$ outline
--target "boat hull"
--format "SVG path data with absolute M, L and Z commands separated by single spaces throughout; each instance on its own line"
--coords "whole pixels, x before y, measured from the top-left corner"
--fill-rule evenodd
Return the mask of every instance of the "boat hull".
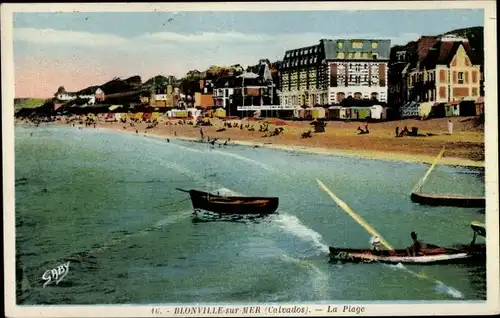
M 452 250 L 444 248 L 435 248 L 423 250 L 426 255 L 416 256 L 409 256 L 406 250 L 395 250 L 392 255 L 387 251 L 374 252 L 374 251 L 366 249 L 356 249 L 338 248 L 330 247 L 330 261 L 335 262 L 368 263 L 379 263 L 396 264 L 400 263 L 405 264 L 419 264 L 423 265 L 430 264 L 440 264 L 461 263 L 470 261 L 474 256 L 463 250 Z
M 189 190 L 191 200 L 194 210 L 202 210 L 214 213 L 228 215 L 267 215 L 275 213 L 279 205 L 279 198 L 275 197 L 244 197 L 232 196 L 228 197 L 215 195 L 206 192 L 195 190 Z
M 429 194 L 415 193 L 415 192 L 411 194 L 411 200 L 416 203 L 433 206 L 444 206 L 463 207 L 467 207 L 471 208 L 473 207 L 484 208 L 486 203 L 485 197 L 466 197 L 451 195 L 441 195 Z

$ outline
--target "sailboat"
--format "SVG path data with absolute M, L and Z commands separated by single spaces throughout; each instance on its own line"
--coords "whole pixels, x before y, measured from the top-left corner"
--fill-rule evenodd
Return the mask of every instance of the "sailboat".
M 185 190 L 187 189 L 175 188 L 178 190 L 189 194 L 195 213 L 199 211 L 206 211 L 222 215 L 256 215 L 263 216 L 275 213 L 279 205 L 279 197 L 261 197 L 239 196 L 229 196 L 218 194 L 214 194 L 209 192 L 193 189 Z

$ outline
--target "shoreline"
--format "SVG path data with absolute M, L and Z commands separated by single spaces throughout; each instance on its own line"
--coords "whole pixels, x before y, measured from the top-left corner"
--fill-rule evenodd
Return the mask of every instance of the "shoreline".
M 352 158 L 356 158 L 409 163 L 430 164 L 434 161 L 436 157 L 422 154 L 412 154 L 401 152 L 391 152 L 371 150 L 358 150 L 319 147 L 288 144 L 276 142 L 260 142 L 248 140 L 235 139 L 231 138 L 230 144 L 251 147 L 256 147 L 279 150 L 289 152 L 293 152 Z M 475 161 L 470 159 L 451 157 L 442 157 L 437 165 L 483 168 L 485 167 L 485 161 Z M 201 140 L 199 138 L 182 135 L 169 134 L 164 131 L 156 131 L 152 130 L 142 135 L 194 142 Z M 103 126 L 98 124 L 96 129 L 132 134 L 136 134 L 135 127 L 126 127 L 135 131 L 124 129 L 120 126 L 115 126 L 107 125 Z M 65 123 L 49 123 L 48 126 L 58 126 L 69 127 Z M 80 125 L 75 125 L 75 128 L 80 127 L 84 129 L 94 129 Z

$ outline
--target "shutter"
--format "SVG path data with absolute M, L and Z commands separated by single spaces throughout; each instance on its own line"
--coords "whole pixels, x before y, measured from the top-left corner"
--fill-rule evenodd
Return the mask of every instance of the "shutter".
M 467 84 L 468 84 L 468 78 L 469 72 L 467 71 L 465 72 L 464 73 L 464 83 Z

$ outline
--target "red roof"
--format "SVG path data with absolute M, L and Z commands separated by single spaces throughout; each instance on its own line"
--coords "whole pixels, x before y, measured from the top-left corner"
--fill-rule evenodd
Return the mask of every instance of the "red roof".
M 422 36 L 418 41 L 418 46 L 417 50 L 419 58 L 422 58 L 426 56 L 431 48 L 439 41 L 436 37 L 428 36 Z

